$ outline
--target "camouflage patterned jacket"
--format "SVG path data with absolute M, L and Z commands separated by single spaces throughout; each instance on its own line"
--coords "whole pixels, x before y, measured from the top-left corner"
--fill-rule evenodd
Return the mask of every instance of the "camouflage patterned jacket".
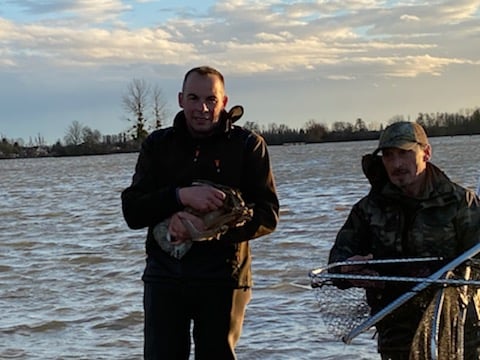
M 362 164 L 364 172 L 372 185 L 370 193 L 354 205 L 345 223 L 338 233 L 333 247 L 330 252 L 329 263 L 343 261 L 354 255 L 362 255 L 373 254 L 374 259 L 434 256 L 442 257 L 447 260 L 457 256 L 480 240 L 480 209 L 477 196 L 472 192 L 454 183 L 438 168 L 431 163 L 427 163 L 427 184 L 420 199 L 408 198 L 389 182 L 379 156 L 367 155 Z M 380 289 L 367 289 L 367 298 L 373 312 L 377 312 L 408 289 L 397 285 Z M 427 266 L 415 267 L 411 265 L 402 267 L 397 265 L 393 268 L 385 268 L 381 270 L 381 275 L 414 276 L 419 275 L 424 276 L 429 275 L 439 268 L 441 264 Z M 413 332 L 416 328 L 424 308 L 418 304 L 408 307 L 397 314 L 396 320 L 412 321 L 411 326 Z

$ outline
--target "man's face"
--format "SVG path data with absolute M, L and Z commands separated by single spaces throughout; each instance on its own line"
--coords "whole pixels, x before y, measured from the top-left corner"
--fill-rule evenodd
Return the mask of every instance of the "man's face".
M 203 75 L 196 73 L 191 73 L 186 80 L 183 89 L 178 98 L 180 107 L 184 110 L 187 126 L 192 135 L 200 137 L 210 135 L 218 122 L 221 112 L 226 106 L 228 99 L 224 91 L 224 87 L 220 79 L 214 74 Z
M 401 189 L 406 193 L 412 195 L 416 195 L 421 187 L 425 172 L 427 162 L 430 158 L 431 149 L 429 144 L 424 148 L 418 145 L 411 150 L 405 150 L 397 148 L 388 148 L 382 150 L 382 160 L 390 180 L 392 183 Z

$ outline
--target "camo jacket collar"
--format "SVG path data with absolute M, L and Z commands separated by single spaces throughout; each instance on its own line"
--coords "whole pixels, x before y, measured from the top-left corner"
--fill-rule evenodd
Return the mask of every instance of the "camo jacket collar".
M 380 192 L 380 195 L 386 199 L 391 200 L 402 200 L 404 201 L 409 199 L 414 202 L 423 202 L 425 207 L 428 204 L 432 205 L 449 202 L 457 198 L 458 194 L 456 194 L 454 185 L 445 173 L 435 165 L 431 163 L 427 163 L 425 184 L 420 194 L 415 198 L 408 197 L 397 187 L 389 181 L 386 182 Z

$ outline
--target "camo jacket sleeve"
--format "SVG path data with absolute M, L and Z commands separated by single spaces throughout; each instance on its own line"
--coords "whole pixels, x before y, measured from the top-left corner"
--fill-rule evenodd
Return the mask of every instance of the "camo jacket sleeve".
M 463 251 L 471 247 L 480 242 L 480 201 L 478 196 L 472 191 L 467 190 L 465 193 L 464 201 L 460 208 L 459 213 L 457 227 L 459 238 Z
M 329 254 L 329 263 L 343 261 L 352 256 L 357 255 L 368 255 L 371 251 L 371 245 L 369 241 L 370 226 L 363 210 L 362 211 L 362 206 L 368 199 L 365 197 L 353 206 L 344 224 L 339 231 L 336 237 L 335 242 Z

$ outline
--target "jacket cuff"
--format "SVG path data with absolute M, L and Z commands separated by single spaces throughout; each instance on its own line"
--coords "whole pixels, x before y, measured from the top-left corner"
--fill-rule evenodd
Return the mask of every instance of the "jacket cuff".
M 180 192 L 180 187 L 176 187 L 178 188 L 175 188 L 175 195 L 177 203 L 178 206 L 182 208 L 184 208 L 184 205 L 181 200 L 180 197 L 179 190 Z

